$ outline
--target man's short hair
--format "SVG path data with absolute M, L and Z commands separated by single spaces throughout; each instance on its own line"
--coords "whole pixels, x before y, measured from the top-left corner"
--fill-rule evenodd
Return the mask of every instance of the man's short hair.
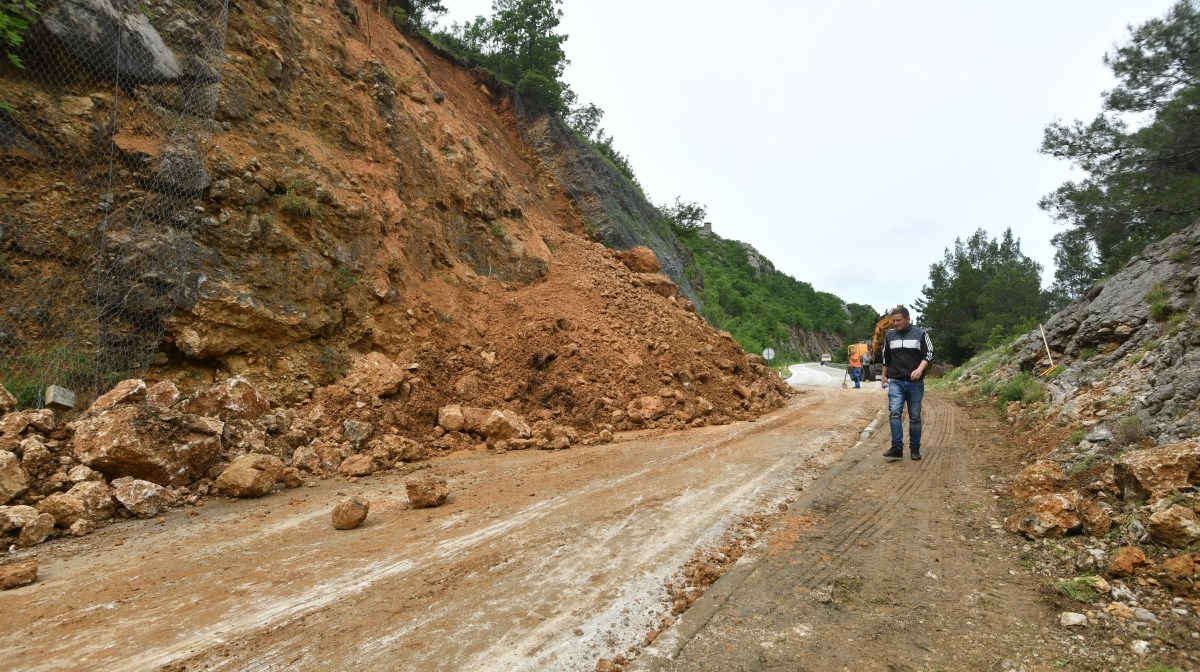
M 911 317 L 908 309 L 905 306 L 901 305 L 892 310 L 892 314 L 900 314 L 907 319 Z

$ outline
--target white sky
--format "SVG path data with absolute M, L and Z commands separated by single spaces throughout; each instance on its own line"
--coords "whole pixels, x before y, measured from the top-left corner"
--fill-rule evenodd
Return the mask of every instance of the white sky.
M 1175 0 L 1010 0 L 1001 4 L 946 0 L 823 2 L 808 0 L 744 0 L 735 3 L 704 0 L 564 0 L 560 32 L 570 36 L 564 46 L 571 63 L 564 78 L 581 98 L 605 110 L 603 123 L 655 204 L 670 204 L 676 196 L 706 204 L 715 233 L 752 244 L 787 274 L 850 302 L 870 304 L 878 310 L 920 297 L 932 263 L 942 259 L 944 249 L 982 227 L 994 238 L 1011 226 L 1025 253 L 1043 265 L 1046 286 L 1053 280 L 1052 234 L 1062 229 L 1037 207 L 1037 200 L 1072 176 L 1066 163 L 1037 153 L 1045 125 L 1057 118 L 1090 120 L 1100 109 L 1101 93 L 1115 83 L 1101 58 L 1128 35 L 1127 26 L 1165 15 Z M 450 12 L 443 23 L 491 14 L 491 0 L 442 0 Z

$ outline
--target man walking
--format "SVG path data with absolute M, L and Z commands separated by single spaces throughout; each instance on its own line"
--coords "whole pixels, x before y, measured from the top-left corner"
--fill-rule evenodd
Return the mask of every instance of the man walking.
M 923 329 L 912 326 L 908 309 L 899 305 L 893 312 L 891 318 L 893 327 L 885 336 L 882 357 L 882 387 L 888 390 L 888 400 L 891 434 L 891 448 L 882 456 L 892 458 L 903 458 L 903 430 L 901 421 L 903 405 L 907 404 L 909 419 L 909 443 L 911 460 L 921 460 L 920 450 L 922 430 L 921 406 L 924 392 L 924 374 L 933 357 L 933 347 L 929 336 Z
M 862 370 L 862 365 L 861 356 L 856 346 L 851 352 L 849 356 L 849 363 L 851 379 L 854 381 L 854 388 L 861 388 Z

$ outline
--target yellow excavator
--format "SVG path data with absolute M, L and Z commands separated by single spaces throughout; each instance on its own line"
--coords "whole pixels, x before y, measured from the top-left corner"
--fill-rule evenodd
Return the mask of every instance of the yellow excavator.
M 850 344 L 847 348 L 848 361 L 853 353 L 857 352 L 860 356 L 863 367 L 862 378 L 866 381 L 876 381 L 882 374 L 882 354 L 885 336 L 892 324 L 891 320 L 892 316 L 898 309 L 903 308 L 904 304 L 897 304 L 896 308 L 890 309 L 878 318 L 875 324 L 873 334 L 869 345 L 866 341 Z

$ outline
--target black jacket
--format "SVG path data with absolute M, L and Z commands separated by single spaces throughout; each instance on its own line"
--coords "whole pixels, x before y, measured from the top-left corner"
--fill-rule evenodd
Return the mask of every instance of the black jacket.
M 887 369 L 888 378 L 909 380 L 912 372 L 916 370 L 923 359 L 932 362 L 933 354 L 933 345 L 928 335 L 923 329 L 910 325 L 906 330 L 890 330 L 886 333 L 882 357 L 883 364 Z M 921 375 L 922 380 L 928 369 L 928 365 Z

